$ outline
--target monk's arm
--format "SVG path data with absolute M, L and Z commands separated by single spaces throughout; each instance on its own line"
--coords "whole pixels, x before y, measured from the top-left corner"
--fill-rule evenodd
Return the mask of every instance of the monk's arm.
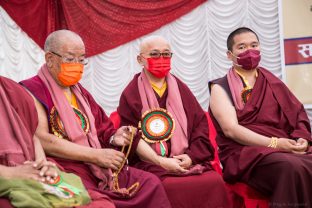
M 42 182 L 46 181 L 44 179 L 44 178 L 39 175 L 39 170 L 38 170 L 35 168 L 34 168 L 32 163 L 26 163 L 28 164 L 23 164 L 15 166 L 10 167 L 2 165 L 0 165 L 0 176 L 1 178 L 10 179 L 29 179 L 36 180 Z
M 156 153 L 144 140 L 140 139 L 137 146 L 136 152 L 142 161 L 149 162 L 158 165 L 160 165 L 160 155 L 159 157 Z
M 118 151 L 111 149 L 95 149 L 90 147 L 79 145 L 65 139 L 61 139 L 52 134 L 49 133 L 48 121 L 45 110 L 41 104 L 35 99 L 36 108 L 37 108 L 39 122 L 36 134 L 40 140 L 40 141 L 45 152 L 49 155 L 61 158 L 79 161 L 93 163 L 98 165 L 102 167 L 108 168 L 117 169 L 123 159 L 124 155 Z
M 92 154 L 91 153 L 92 149 L 90 148 L 81 146 L 64 139 L 61 139 L 52 134 L 49 133 L 48 121 L 45 110 L 44 109 L 42 105 L 36 100 L 35 101 L 38 114 L 38 120 L 39 118 L 38 127 L 36 132 L 36 136 L 39 138 L 45 152 L 49 155 L 50 155 L 67 159 L 71 159 L 78 160 L 86 162 L 90 162 L 92 160 L 91 156 Z
M 244 145 L 267 146 L 270 144 L 271 138 L 261 135 L 252 131 L 248 129 L 243 126 L 239 125 L 237 118 L 236 112 L 234 107 L 230 101 L 228 96 L 223 88 L 216 84 L 213 85 L 211 90 L 210 105 L 211 110 L 213 114 L 223 131 L 226 137 L 230 138 L 239 143 Z
M 46 157 L 42 146 L 38 137 L 36 136 L 38 135 L 34 135 L 33 140 L 34 140 L 35 156 L 35 160 L 38 161 L 46 160 Z

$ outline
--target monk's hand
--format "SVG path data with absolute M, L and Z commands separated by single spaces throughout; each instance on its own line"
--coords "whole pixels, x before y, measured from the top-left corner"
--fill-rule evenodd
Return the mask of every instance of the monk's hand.
M 177 159 L 181 161 L 180 162 L 179 165 L 183 168 L 185 169 L 189 169 L 192 164 L 192 161 L 190 157 L 186 154 L 183 154 L 175 156 L 172 157 Z
M 112 143 L 115 146 L 125 146 L 129 145 L 130 141 L 130 138 L 132 129 L 135 129 L 134 135 L 136 134 L 136 128 L 132 128 L 129 126 L 121 126 L 116 132 L 113 138 Z
M 159 163 L 161 167 L 165 169 L 169 172 L 174 173 L 184 173 L 188 171 L 184 168 L 180 166 L 181 161 L 179 159 L 173 158 L 168 158 L 159 156 Z
M 277 148 L 283 150 L 288 151 L 286 152 L 300 153 L 301 151 L 301 147 L 296 144 L 298 143 L 294 140 L 286 138 L 279 138 L 277 141 Z
M 112 149 L 107 148 L 103 149 L 94 149 L 95 159 L 95 164 L 96 164 L 101 167 L 113 169 L 111 170 L 118 170 L 118 169 L 121 165 L 125 157 L 125 156 L 122 152 Z
M 43 182 L 41 181 L 45 179 L 39 175 L 39 170 L 33 167 L 33 161 L 26 161 L 24 164 L 12 167 L 6 167 L 6 169 L 3 174 L 4 176 L 4 178 L 13 179 L 28 179 L 35 180 L 39 182 Z
M 296 143 L 297 148 L 296 151 L 292 151 L 295 153 L 300 154 L 305 154 L 308 149 L 308 141 L 306 139 L 300 138 L 299 138 Z
M 52 161 L 48 161 L 45 159 L 41 160 L 36 160 L 33 164 L 34 168 L 40 170 L 39 175 L 44 178 L 44 181 L 41 182 L 53 183 L 56 178 L 57 178 L 58 174 L 55 163 L 51 162 Z

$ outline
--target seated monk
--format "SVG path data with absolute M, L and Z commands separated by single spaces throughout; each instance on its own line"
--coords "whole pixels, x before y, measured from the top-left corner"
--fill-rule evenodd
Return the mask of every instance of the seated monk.
M 67 206 L 74 205 L 80 205 L 83 203 L 73 203 L 68 200 L 63 201 L 63 199 L 57 195 L 52 194 L 48 196 L 46 193 L 50 190 L 57 190 L 45 184 L 53 184 L 59 176 L 54 163 L 47 161 L 43 149 L 37 136 L 36 136 L 38 121 L 38 117 L 33 98 L 29 94 L 23 87 L 11 80 L 0 76 L 0 116 L 1 120 L 0 131 L 1 136 L 0 145 L 0 198 L 0 208 L 15 207 L 52 207 L 56 204 Z M 51 200 L 54 196 L 58 197 L 53 199 L 53 204 Z M 75 180 L 78 179 L 77 175 Z
M 228 59 L 232 61 L 233 65 L 226 76 L 210 82 L 211 97 L 210 102 L 210 113 L 217 130 L 217 142 L 220 149 L 219 155 L 223 166 L 224 178 L 227 182 L 232 183 L 241 181 L 254 188 L 268 197 L 270 206 L 274 208 L 289 207 L 312 207 L 312 156 L 308 143 L 312 141 L 310 123 L 303 106 L 290 91 L 283 82 L 266 69 L 258 65 L 261 57 L 259 39 L 255 32 L 248 28 L 243 27 L 237 29 L 230 34 L 227 40 L 228 53 Z
M 95 101 L 89 92 L 78 83 L 83 73 L 84 66 L 87 62 L 84 43 L 78 34 L 67 30 L 59 30 L 50 34 L 45 43 L 45 58 L 46 62 L 39 71 L 38 75 L 21 82 L 32 94 L 36 99 L 40 130 L 38 134 L 44 149 L 48 156 L 55 161 L 60 168 L 67 172 L 74 173 L 80 176 L 92 199 L 92 203 L 88 207 L 104 207 L 108 208 L 115 207 L 125 208 L 132 207 L 144 207 L 148 208 L 159 207 L 168 208 L 170 205 L 163 187 L 158 178 L 147 172 L 129 167 L 120 169 L 124 163 L 125 154 L 110 147 L 110 143 L 118 147 L 130 144 L 132 134 L 136 133 L 129 127 L 121 127 L 117 131 L 102 109 Z M 117 181 L 111 176 L 118 172 Z
M 140 46 L 140 53 L 137 57 L 138 62 L 143 67 L 142 72 L 136 75 L 122 93 L 118 109 L 118 113 L 121 118 L 121 124 L 137 126 L 141 121 L 142 137 L 139 133 L 134 143 L 134 147 L 136 154 L 131 158 L 130 163 L 135 167 L 153 173 L 161 179 L 168 195 L 172 207 L 203 207 L 207 208 L 222 207 L 227 208 L 229 207 L 227 194 L 224 182 L 221 176 L 213 170 L 210 164 L 214 156 L 214 150 L 208 138 L 208 128 L 207 119 L 204 112 L 189 88 L 181 81 L 170 73 L 172 52 L 169 44 L 164 38 L 157 36 L 152 36 L 144 39 Z M 145 115 L 152 120 L 146 122 L 142 119 Z M 167 117 L 163 122 L 159 122 L 162 116 Z

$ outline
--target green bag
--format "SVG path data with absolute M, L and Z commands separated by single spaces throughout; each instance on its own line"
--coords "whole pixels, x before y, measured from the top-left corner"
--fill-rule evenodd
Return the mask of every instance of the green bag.
M 53 208 L 68 207 L 79 206 L 84 205 L 90 203 L 91 200 L 80 178 L 76 175 L 63 172 L 59 171 L 59 179 L 56 184 L 50 185 L 38 182 L 34 180 L 14 179 L 8 179 L 0 178 L 0 197 L 4 197 L 9 198 L 10 202 L 14 207 L 23 208 Z

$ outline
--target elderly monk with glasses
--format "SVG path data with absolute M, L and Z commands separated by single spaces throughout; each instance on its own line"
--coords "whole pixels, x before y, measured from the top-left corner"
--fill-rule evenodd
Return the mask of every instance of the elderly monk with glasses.
M 39 125 L 40 129 L 39 136 L 45 152 L 54 160 L 59 167 L 67 172 L 74 173 L 80 176 L 91 197 L 92 201 L 89 208 L 104 207 L 108 208 L 115 207 L 125 208 L 138 207 L 154 208 L 159 207 L 166 208 L 170 205 L 163 187 L 158 178 L 147 172 L 130 167 L 122 168 L 125 161 L 125 154 L 117 149 L 122 146 L 127 146 L 132 142 L 131 138 L 136 132 L 135 128 L 125 126 L 116 130 L 102 108 L 98 105 L 89 92 L 78 83 L 83 74 L 84 66 L 87 62 L 85 55 L 85 46 L 80 36 L 73 32 L 66 30 L 60 30 L 49 35 L 45 43 L 45 56 L 46 62 L 41 68 L 37 76 L 21 82 L 36 98 L 37 110 L 39 114 Z
M 139 127 L 141 131 L 137 134 L 133 148 L 137 151 L 130 160 L 130 164 L 137 168 L 153 173 L 161 179 L 168 195 L 172 207 L 203 207 L 207 208 L 222 207 L 229 207 L 226 189 L 221 176 L 213 170 L 210 164 L 214 157 L 214 150 L 208 138 L 208 125 L 205 113 L 188 87 L 180 80 L 170 73 L 172 56 L 171 48 L 168 42 L 163 38 L 159 36 L 152 36 L 143 40 L 140 46 L 140 52 L 137 58 L 138 63 L 142 66 L 142 71 L 134 76 L 133 80 L 129 84 L 122 93 L 118 109 L 122 125 L 131 125 Z

